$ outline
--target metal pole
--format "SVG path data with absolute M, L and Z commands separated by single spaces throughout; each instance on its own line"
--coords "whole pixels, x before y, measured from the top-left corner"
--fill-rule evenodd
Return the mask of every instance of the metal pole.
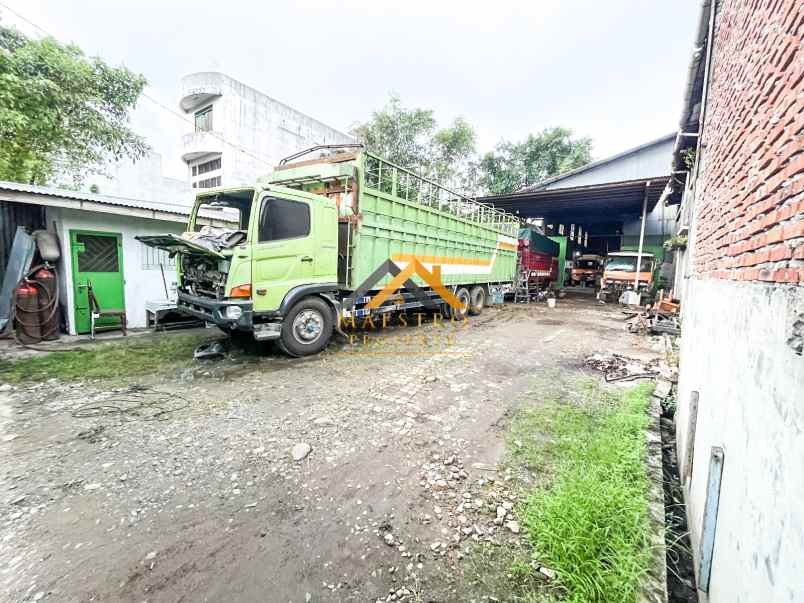
M 645 231 L 647 203 L 648 199 L 648 190 L 651 182 L 647 180 L 643 199 L 641 227 L 635 275 L 634 292 L 638 291 L 639 285 L 639 279 Z

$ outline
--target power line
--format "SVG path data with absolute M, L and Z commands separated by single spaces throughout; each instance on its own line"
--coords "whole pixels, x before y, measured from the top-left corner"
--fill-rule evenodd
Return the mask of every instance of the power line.
M 271 163 L 245 149 L 241 146 L 228 140 L 219 133 L 212 131 L 204 132 L 218 139 L 222 142 L 260 162 L 270 167 L 274 167 Z M 186 116 L 172 109 L 147 93 L 143 89 L 141 96 L 152 102 L 156 106 L 168 112 L 172 115 L 195 127 L 195 123 Z M 44 35 L 56 39 L 56 37 L 34 22 L 12 9 L 4 3 L 0 2 L 0 6 L 18 18 L 36 29 Z

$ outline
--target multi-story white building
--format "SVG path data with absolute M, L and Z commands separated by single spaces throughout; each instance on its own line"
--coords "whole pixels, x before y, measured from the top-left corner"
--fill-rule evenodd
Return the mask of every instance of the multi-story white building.
M 200 72 L 183 77 L 180 107 L 191 119 L 193 131 L 184 134 L 182 158 L 188 167 L 189 177 L 193 188 L 209 188 L 217 186 L 232 186 L 251 183 L 259 176 L 269 173 L 282 158 L 300 150 L 321 144 L 335 144 L 355 142 L 352 137 L 304 114 L 224 74 L 215 72 Z

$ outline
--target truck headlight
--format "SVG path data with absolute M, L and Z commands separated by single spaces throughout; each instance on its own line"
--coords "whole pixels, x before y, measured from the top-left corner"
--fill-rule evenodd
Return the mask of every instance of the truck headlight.
M 227 306 L 225 310 L 225 314 L 226 318 L 231 320 L 235 320 L 239 319 L 242 315 L 242 309 L 238 306 L 231 305 L 233 306 Z

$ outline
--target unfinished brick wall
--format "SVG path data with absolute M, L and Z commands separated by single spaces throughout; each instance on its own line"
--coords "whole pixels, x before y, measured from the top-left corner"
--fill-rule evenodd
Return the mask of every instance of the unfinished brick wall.
M 697 184 L 696 208 L 695 268 L 697 275 L 710 278 L 804 284 L 804 0 L 722 0 L 716 24 L 711 80 L 703 133 L 702 172 Z

